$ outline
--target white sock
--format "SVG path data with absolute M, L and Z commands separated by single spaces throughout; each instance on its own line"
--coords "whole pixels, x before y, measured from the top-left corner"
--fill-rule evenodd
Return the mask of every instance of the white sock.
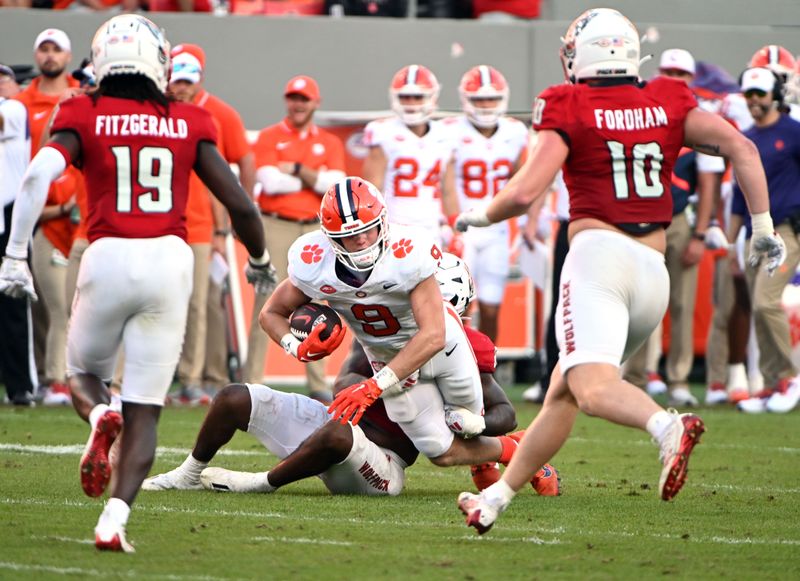
M 744 363 L 739 363 L 735 364 L 728 365 L 728 389 L 747 389 L 749 383 Z
M 100 417 L 104 414 L 110 409 L 108 405 L 104 404 L 97 404 L 91 411 L 89 415 L 89 422 L 92 429 L 95 428 Z
M 273 492 L 278 489 L 270 483 L 269 480 L 268 475 L 269 477 L 269 473 L 268 471 L 263 473 L 263 478 L 264 492 Z
M 202 462 L 197 460 L 190 454 L 184 461 L 179 468 L 182 471 L 192 478 L 195 481 L 199 481 L 200 475 L 203 469 L 204 469 L 208 466 L 208 462 Z
M 107 501 L 104 511 L 112 521 L 121 525 L 124 527 L 127 523 L 131 509 L 127 503 L 121 499 L 112 497 Z
M 506 482 L 503 478 L 485 489 L 481 494 L 489 503 L 498 505 L 504 508 L 512 501 L 516 493 Z
M 673 415 L 664 410 L 660 410 L 652 415 L 648 420 L 646 426 L 647 431 L 656 441 L 661 442 L 662 439 L 667 430 L 674 420 Z

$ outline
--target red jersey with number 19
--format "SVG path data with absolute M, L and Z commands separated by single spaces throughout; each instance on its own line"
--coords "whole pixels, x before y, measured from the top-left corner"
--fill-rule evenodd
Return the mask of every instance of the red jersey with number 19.
M 216 142 L 216 130 L 211 115 L 206 111 L 188 103 L 170 102 L 167 115 L 162 107 L 153 103 L 103 96 L 94 101 L 88 96 L 80 96 L 62 102 L 51 132 L 70 131 L 77 135 L 81 143 L 81 159 L 66 161 L 81 165 L 86 181 L 88 200 L 87 229 L 90 242 L 102 237 L 137 238 L 153 238 L 171 234 L 186 239 L 185 211 L 190 173 L 195 164 L 199 141 Z
M 561 85 L 548 88 L 538 97 L 534 106 L 533 125 L 536 130 L 553 130 L 560 133 L 571 150 L 564 167 L 564 179 L 569 192 L 571 219 L 594 218 L 610 224 L 670 224 L 672 215 L 672 202 L 670 182 L 673 167 L 684 140 L 684 121 L 689 111 L 697 106 L 694 96 L 683 81 L 660 77 L 643 85 L 623 84 L 592 86 L 587 84 Z

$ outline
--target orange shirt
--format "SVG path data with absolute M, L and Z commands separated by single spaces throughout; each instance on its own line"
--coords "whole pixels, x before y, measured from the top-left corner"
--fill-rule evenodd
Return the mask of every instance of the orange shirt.
M 46 95 L 39 91 L 39 85 L 42 77 L 36 77 L 25 90 L 13 98 L 20 101 L 27 107 L 31 134 L 31 157 L 33 157 L 40 148 L 40 142 L 51 113 L 60 100 L 60 96 Z M 79 88 L 79 82 L 70 76 L 68 82 L 70 88 Z
M 237 163 L 250 152 L 246 137 L 246 131 L 240 116 L 235 109 L 220 99 L 202 89 L 194 96 L 193 103 L 211 113 L 218 131 L 217 145 L 224 159 L 230 163 Z M 205 244 L 211 242 L 214 227 L 211 194 L 196 174 L 192 171 L 189 183 L 189 194 L 186 210 L 187 244 Z
M 285 120 L 261 131 L 253 147 L 256 169 L 267 165 L 276 166 L 281 162 L 299 162 L 305 166 L 317 170 L 345 170 L 344 146 L 338 137 L 313 125 L 301 134 Z M 262 193 L 259 199 L 259 205 L 263 213 L 276 215 L 291 220 L 307 220 L 317 217 L 322 196 L 311 189 L 304 189 L 297 193 L 270 195 Z
M 69 255 L 76 229 L 76 225 L 72 223 L 69 214 L 42 222 L 40 226 L 44 235 L 65 257 Z M 63 204 L 69 201 L 84 185 L 83 177 L 78 169 L 70 165 L 52 184 L 48 192 L 47 205 Z

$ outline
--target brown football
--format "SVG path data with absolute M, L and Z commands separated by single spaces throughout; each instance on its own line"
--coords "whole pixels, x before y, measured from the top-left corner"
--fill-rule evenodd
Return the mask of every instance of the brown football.
M 293 312 L 290 318 L 290 330 L 293 335 L 300 340 L 304 340 L 316 325 L 322 323 L 326 323 L 326 327 L 321 333 L 320 338 L 325 341 L 330 335 L 335 325 L 342 325 L 340 317 L 332 308 L 326 305 L 317 303 L 310 302 L 302 305 Z

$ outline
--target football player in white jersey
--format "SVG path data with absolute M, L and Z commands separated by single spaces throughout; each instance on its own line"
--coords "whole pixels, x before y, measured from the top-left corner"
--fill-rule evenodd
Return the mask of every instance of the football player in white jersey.
M 289 277 L 277 288 L 260 314 L 259 322 L 268 335 L 301 361 L 325 358 L 341 341 L 342 334 L 331 335 L 337 338 L 320 341 L 317 331 L 301 342 L 290 333 L 288 318 L 297 307 L 313 300 L 326 300 L 347 323 L 367 354 L 374 375 L 339 392 L 329 410 L 333 418 L 356 425 L 367 408 L 381 396 L 389 418 L 399 425 L 417 449 L 438 465 L 475 464 L 509 459 L 517 444 L 507 437 L 491 438 L 476 436 L 484 430 L 482 391 L 478 368 L 459 316 L 451 304 L 444 302 L 434 275 L 442 253 L 427 232 L 417 228 L 389 224 L 383 196 L 370 182 L 351 176 L 332 186 L 324 195 L 320 210 L 321 230 L 303 235 L 292 246 L 289 253 Z M 446 410 L 461 415 L 458 431 L 465 439 L 455 438 L 445 418 Z
M 459 212 L 477 208 L 486 208 L 496 193 L 500 191 L 523 161 L 528 141 L 528 131 L 522 122 L 504 116 L 508 106 L 509 88 L 504 76 L 492 66 L 482 65 L 472 68 L 463 75 L 459 88 L 464 115 L 444 121 L 452 136 L 453 154 L 447 165 L 443 187 L 443 205 L 445 214 L 454 220 Z M 497 338 L 497 320 L 509 270 L 510 241 L 509 223 L 505 221 L 483 229 L 472 229 L 463 234 L 464 249 L 463 256 L 470 268 L 477 287 L 479 314 L 479 330 L 495 342 Z
M 404 67 L 394 75 L 390 88 L 390 102 L 396 116 L 371 122 L 365 127 L 365 141 L 370 149 L 362 171 L 363 177 L 384 193 L 391 223 L 422 226 L 430 231 L 438 231 L 443 220 L 441 206 L 441 178 L 450 153 L 449 137 L 441 122 L 430 120 L 435 111 L 440 88 L 439 82 L 431 71 L 422 65 L 410 65 Z

